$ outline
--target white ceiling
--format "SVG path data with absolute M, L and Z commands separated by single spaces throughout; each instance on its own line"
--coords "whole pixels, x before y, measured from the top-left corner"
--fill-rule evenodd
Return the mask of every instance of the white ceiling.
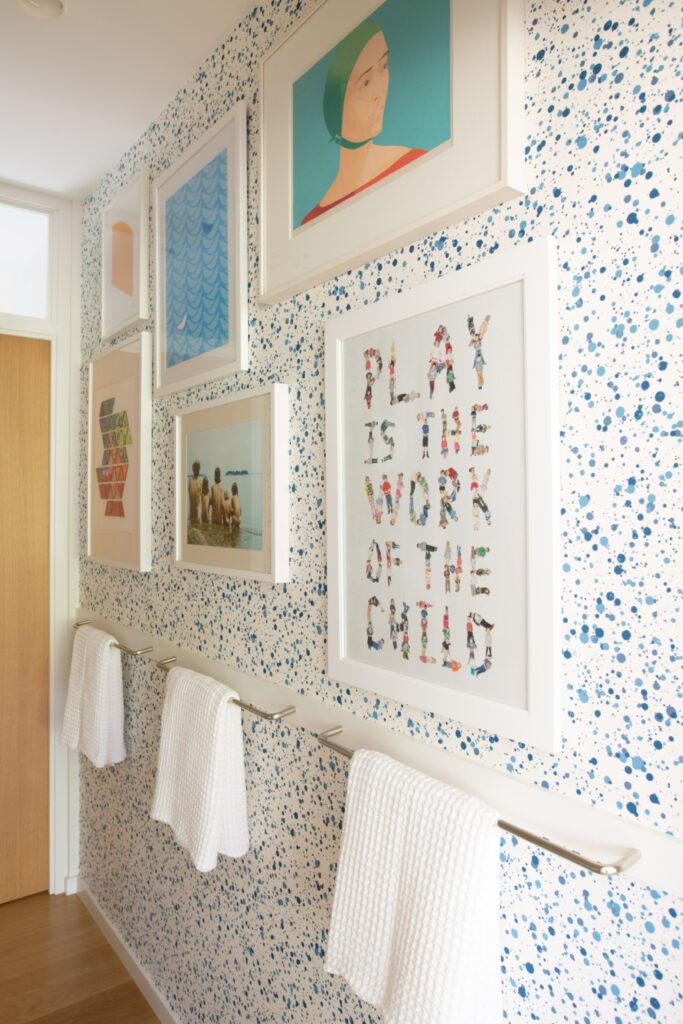
M 25 13 L 23 0 L 0 0 L 0 180 L 76 198 L 84 197 L 127 150 L 191 76 L 200 62 L 224 39 L 253 4 L 253 0 L 65 0 L 65 14 L 55 19 L 38 18 Z

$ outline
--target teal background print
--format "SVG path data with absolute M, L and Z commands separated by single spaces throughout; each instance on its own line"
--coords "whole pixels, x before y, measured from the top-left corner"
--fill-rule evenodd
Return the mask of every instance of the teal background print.
M 451 129 L 450 0 L 424 0 L 419 5 L 412 0 L 387 0 L 364 20 L 376 22 L 384 33 L 389 49 L 389 86 L 382 131 L 373 141 L 382 145 L 395 145 L 431 150 L 450 139 Z M 338 169 L 339 147 L 332 141 L 323 116 L 323 97 L 327 73 L 336 49 L 336 45 L 293 84 L 293 226 L 298 227 L 306 214 L 317 204 L 329 187 Z

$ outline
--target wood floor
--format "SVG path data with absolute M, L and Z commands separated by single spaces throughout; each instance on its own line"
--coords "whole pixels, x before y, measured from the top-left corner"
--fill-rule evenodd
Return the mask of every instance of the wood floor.
M 151 1024 L 159 1021 L 77 896 L 52 896 L 43 893 L 0 905 L 0 1021 L 5 1024 Z

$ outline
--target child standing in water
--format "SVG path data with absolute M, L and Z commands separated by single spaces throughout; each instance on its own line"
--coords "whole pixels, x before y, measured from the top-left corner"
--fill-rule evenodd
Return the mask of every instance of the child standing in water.
M 210 493 L 208 479 L 205 475 L 202 482 L 201 499 L 201 521 L 208 524 L 209 520 Z
M 233 527 L 236 527 L 240 525 L 242 512 L 241 504 L 239 496 L 237 483 L 232 483 L 232 491 L 231 508 Z
M 221 482 L 221 476 L 220 469 L 216 466 L 214 474 L 215 482 L 211 489 L 211 517 L 213 525 L 217 525 L 222 522 L 223 506 L 223 488 Z
M 190 478 L 188 488 L 190 512 L 190 523 L 194 525 L 198 524 L 200 520 L 200 505 L 201 483 L 199 478 L 200 466 L 200 462 L 196 461 L 193 464 L 193 476 Z
M 227 530 L 230 529 L 231 523 L 231 513 L 232 515 L 230 496 L 228 490 L 223 490 L 222 508 L 223 522 Z

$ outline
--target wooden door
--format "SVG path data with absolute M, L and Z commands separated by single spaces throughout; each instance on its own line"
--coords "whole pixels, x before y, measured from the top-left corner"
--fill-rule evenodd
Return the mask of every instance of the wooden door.
M 0 507 L 2 514 L 0 533 L 0 903 L 45 890 L 49 887 L 49 525 L 50 499 L 49 458 L 50 418 L 50 341 L 0 335 Z

